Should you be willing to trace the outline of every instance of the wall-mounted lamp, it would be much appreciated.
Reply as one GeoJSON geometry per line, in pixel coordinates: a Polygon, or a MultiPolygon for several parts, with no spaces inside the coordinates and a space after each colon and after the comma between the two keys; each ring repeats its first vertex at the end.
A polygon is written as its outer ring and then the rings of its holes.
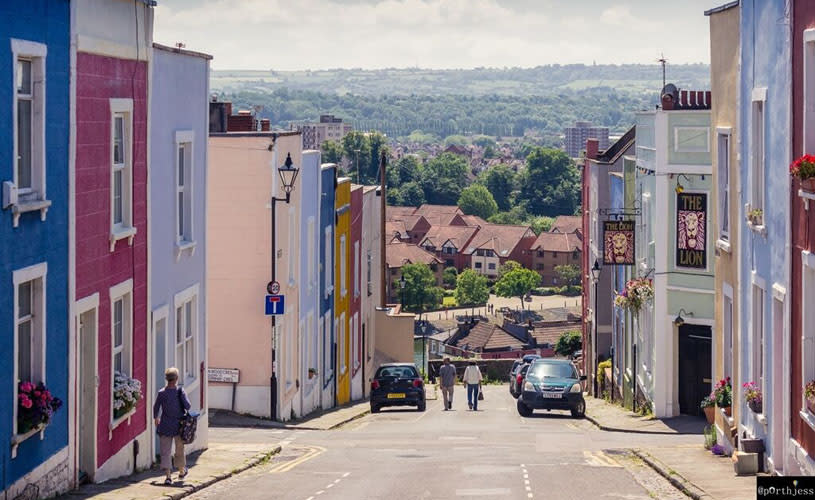
{"type": "Polygon", "coordinates": [[[687,182],[690,183],[690,179],[684,174],[680,174],[677,178],[677,183],[675,187],[675,192],[678,194],[683,193],[685,188],[682,184],[680,179],[684,177],[687,182]]]}
{"type": "Polygon", "coordinates": [[[693,312],[688,312],[681,308],[677,316],[674,321],[674,323],[677,327],[682,326],[685,322],[684,318],[682,316],[683,312],[684,313],[688,316],[692,317],[694,316],[693,312]]]}

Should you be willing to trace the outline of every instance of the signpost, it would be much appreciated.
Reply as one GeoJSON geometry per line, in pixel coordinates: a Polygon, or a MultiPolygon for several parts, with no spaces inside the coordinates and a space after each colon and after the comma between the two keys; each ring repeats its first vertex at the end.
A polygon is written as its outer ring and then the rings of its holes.
{"type": "Polygon", "coordinates": [[[268,294],[272,295],[276,295],[279,294],[280,290],[280,286],[279,282],[275,281],[270,281],[267,285],[267,290],[268,294]]]}
{"type": "Polygon", "coordinates": [[[285,299],[285,295],[266,295],[265,302],[265,314],[275,316],[284,314],[285,299]]]}
{"type": "Polygon", "coordinates": [[[231,410],[235,411],[235,406],[236,386],[239,382],[240,378],[240,370],[236,368],[232,369],[228,368],[208,368],[208,382],[231,383],[232,387],[231,410]]]}
{"type": "Polygon", "coordinates": [[[707,265],[707,193],[678,193],[677,198],[676,266],[688,268],[705,269],[707,265]]]}
{"type": "Polygon", "coordinates": [[[603,265],[635,265],[634,253],[635,245],[635,222],[632,220],[609,220],[603,222],[603,265]]]}

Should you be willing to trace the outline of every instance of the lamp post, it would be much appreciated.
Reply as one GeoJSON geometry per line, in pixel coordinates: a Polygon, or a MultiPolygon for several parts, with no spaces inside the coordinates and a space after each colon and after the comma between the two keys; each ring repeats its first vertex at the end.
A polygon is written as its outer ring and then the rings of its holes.
{"type": "Polygon", "coordinates": [[[358,158],[360,151],[360,149],[356,149],[354,150],[355,154],[355,166],[357,177],[357,184],[361,183],[360,182],[360,178],[359,167],[358,158]]]}
{"type": "Polygon", "coordinates": [[[591,270],[591,274],[594,286],[594,301],[593,324],[593,336],[592,347],[593,367],[591,371],[593,375],[593,394],[596,399],[598,396],[598,384],[597,369],[598,363],[597,334],[598,330],[597,321],[598,285],[601,268],[599,262],[596,260],[591,270]]]}
{"type": "MultiPolygon", "coordinates": [[[[289,152],[283,166],[278,167],[278,173],[281,179],[285,197],[280,199],[272,194],[271,201],[271,228],[272,240],[271,249],[272,253],[271,278],[272,282],[276,282],[276,203],[281,202],[290,203],[290,195],[299,171],[293,164],[293,163],[289,152]]],[[[271,315],[273,337],[271,391],[270,397],[271,401],[270,416],[272,420],[277,420],[277,378],[275,369],[276,367],[276,351],[275,347],[277,338],[276,333],[276,315],[271,315]]]]}
{"type": "Polygon", "coordinates": [[[405,307],[405,293],[406,281],[404,276],[403,274],[400,278],[399,283],[401,291],[401,299],[400,301],[403,311],[405,307]]]}

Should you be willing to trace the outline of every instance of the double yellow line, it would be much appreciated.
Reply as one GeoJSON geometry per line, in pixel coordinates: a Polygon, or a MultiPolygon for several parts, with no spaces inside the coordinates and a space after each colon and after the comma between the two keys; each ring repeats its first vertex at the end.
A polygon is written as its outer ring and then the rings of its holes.
{"type": "Polygon", "coordinates": [[[302,456],[292,461],[281,463],[269,470],[269,473],[273,474],[287,472],[301,464],[318,456],[326,451],[325,448],[317,446],[307,446],[308,451],[302,456]]]}
{"type": "Polygon", "coordinates": [[[584,456],[587,460],[591,466],[606,467],[620,467],[622,466],[613,459],[607,455],[601,450],[596,452],[584,451],[584,456]]]}

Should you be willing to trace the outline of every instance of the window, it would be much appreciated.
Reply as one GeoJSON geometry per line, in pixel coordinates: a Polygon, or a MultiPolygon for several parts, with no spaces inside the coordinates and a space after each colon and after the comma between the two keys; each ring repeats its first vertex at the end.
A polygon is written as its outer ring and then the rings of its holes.
{"type": "MultiPolygon", "coordinates": [[[[114,376],[117,372],[132,378],[132,342],[133,322],[132,279],[127,280],[113,287],[109,290],[110,298],[111,342],[112,370],[111,385],[114,385],[114,376]]],[[[111,406],[113,394],[111,390],[111,406]]]]}
{"type": "Polygon", "coordinates": [[[366,261],[366,273],[367,291],[367,295],[370,296],[372,295],[372,255],[371,251],[368,251],[366,261]]]}
{"type": "Polygon", "coordinates": [[[579,253],[578,251],[574,251],[572,255],[572,260],[578,260],[579,258],[579,253]]]}
{"type": "MultiPolygon", "coordinates": [[[[815,378],[815,310],[811,307],[802,306],[801,330],[803,338],[802,345],[802,384],[804,385],[815,378]]],[[[815,303],[815,254],[805,251],[802,254],[802,291],[801,304],[806,305],[815,303]]],[[[805,399],[801,402],[803,408],[806,408],[805,399]]],[[[803,387],[801,387],[803,399],[803,387]]]]}
{"type": "Polygon", "coordinates": [[[306,364],[306,370],[313,368],[316,370],[318,365],[318,339],[317,335],[318,333],[315,329],[314,314],[310,312],[307,318],[307,324],[308,352],[308,360],[306,364]]]}
{"type": "MultiPolygon", "coordinates": [[[[45,201],[46,172],[45,151],[45,75],[47,47],[43,44],[21,40],[11,39],[14,86],[13,90],[14,102],[13,113],[14,133],[13,152],[15,160],[13,171],[13,182],[18,188],[19,203],[22,207],[28,202],[45,201]]],[[[30,209],[40,209],[48,207],[34,206],[30,209]]],[[[18,211],[27,211],[24,207],[18,211]]]]}
{"type": "Polygon", "coordinates": [[[729,218],[730,196],[729,178],[730,156],[729,146],[730,137],[729,133],[719,133],[717,143],[718,153],[717,168],[718,182],[719,212],[718,216],[719,234],[719,239],[725,241],[729,241],[729,218]]]}
{"type": "MultiPolygon", "coordinates": [[[[14,375],[16,383],[14,385],[14,400],[17,400],[17,390],[19,382],[28,381],[35,383],[45,382],[45,355],[46,339],[45,335],[46,285],[47,263],[41,263],[36,265],[13,271],[15,336],[14,341],[15,356],[14,375]]],[[[15,417],[13,421],[15,435],[17,426],[16,411],[16,403],[14,407],[15,417]]]]}
{"type": "Polygon", "coordinates": [[[181,382],[186,385],[192,384],[197,378],[197,356],[198,320],[198,284],[175,295],[174,301],[176,313],[175,360],[175,365],[178,369],[181,377],[181,382]]]}
{"type": "Polygon", "coordinates": [[[288,212],[288,229],[289,233],[288,244],[288,278],[289,286],[296,286],[296,265],[299,261],[297,251],[296,251],[298,243],[296,235],[296,231],[297,225],[295,207],[290,205],[288,212]]]}
{"type": "Polygon", "coordinates": [[[193,185],[194,181],[193,168],[193,131],[178,131],[176,136],[176,242],[180,247],[194,243],[193,226],[193,185]]]}
{"type": "Polygon", "coordinates": [[[334,272],[333,263],[333,244],[332,227],[326,227],[324,237],[325,241],[324,252],[324,257],[325,265],[324,269],[325,283],[325,289],[324,294],[326,298],[329,296],[333,289],[333,276],[334,272]]]}
{"type": "Polygon", "coordinates": [[[552,253],[552,257],[556,258],[558,256],[558,252],[554,251],[552,253]]]}
{"type": "Polygon", "coordinates": [[[353,369],[355,373],[360,366],[361,362],[361,348],[359,336],[359,319],[358,314],[354,314],[352,320],[352,339],[353,361],[353,369]]]}
{"type": "Polygon", "coordinates": [[[346,319],[344,311],[339,318],[338,332],[339,342],[339,352],[340,374],[345,374],[347,370],[348,358],[347,346],[346,331],[346,319]]]}
{"type": "Polygon", "coordinates": [[[764,146],[765,136],[765,120],[764,113],[766,94],[766,89],[753,89],[751,136],[750,148],[751,156],[750,185],[750,206],[751,210],[764,210],[765,156],[764,146]]]}
{"type": "Polygon", "coordinates": [[[764,390],[766,390],[763,379],[764,330],[764,289],[754,279],[752,298],[752,349],[753,353],[752,362],[752,372],[753,380],[764,390]]]}
{"type": "Polygon", "coordinates": [[[723,315],[722,319],[723,339],[723,350],[722,354],[723,360],[723,377],[731,377],[734,375],[733,370],[733,307],[732,288],[726,285],[724,286],[731,289],[725,291],[723,299],[723,315]]]}
{"type": "Polygon", "coordinates": [[[445,262],[445,266],[448,267],[454,267],[454,261],[451,259],[446,259],[445,262]]]}
{"type": "Polygon", "coordinates": [[[133,103],[131,99],[110,99],[111,121],[111,252],[115,247],[115,242],[126,237],[131,244],[136,231],[133,227],[132,172],[133,151],[132,140],[132,123],[133,103]]]}
{"type": "Polygon", "coordinates": [[[815,29],[808,29],[803,32],[804,40],[803,85],[804,114],[803,127],[803,153],[815,153],[815,29]]]}
{"type": "Polygon", "coordinates": [[[710,130],[706,127],[674,127],[674,151],[686,153],[701,152],[710,152],[710,130]]]}
{"type": "Polygon", "coordinates": [[[340,276],[341,296],[347,296],[347,251],[346,236],[343,234],[340,238],[340,256],[339,254],[340,261],[339,265],[340,276]]]}
{"type": "Polygon", "coordinates": [[[334,363],[333,359],[334,345],[331,336],[331,316],[328,312],[324,317],[322,322],[323,348],[323,381],[324,385],[328,384],[332,377],[334,363]]]}
{"type": "Polygon", "coordinates": [[[359,298],[360,292],[360,288],[361,272],[360,263],[361,259],[360,252],[360,242],[356,241],[354,244],[354,265],[353,269],[354,277],[354,296],[359,298]]]}
{"type": "Polygon", "coordinates": [[[475,262],[474,265],[475,269],[481,269],[482,267],[482,263],[480,262],[475,262]]]}
{"type": "Polygon", "coordinates": [[[296,366],[298,345],[297,330],[298,324],[294,321],[290,319],[285,323],[286,341],[285,352],[287,353],[286,366],[286,382],[287,388],[295,383],[296,375],[296,366]]]}
{"type": "Polygon", "coordinates": [[[495,270],[496,266],[495,263],[491,263],[493,262],[489,263],[488,264],[488,269],[491,270],[495,270]]]}
{"type": "Polygon", "coordinates": [[[544,270],[544,265],[541,263],[537,263],[536,265],[536,269],[539,270],[544,270]]]}
{"type": "Polygon", "coordinates": [[[307,256],[308,260],[307,269],[307,277],[309,290],[316,286],[316,270],[315,247],[315,219],[313,216],[308,218],[307,227],[307,256]]]}

